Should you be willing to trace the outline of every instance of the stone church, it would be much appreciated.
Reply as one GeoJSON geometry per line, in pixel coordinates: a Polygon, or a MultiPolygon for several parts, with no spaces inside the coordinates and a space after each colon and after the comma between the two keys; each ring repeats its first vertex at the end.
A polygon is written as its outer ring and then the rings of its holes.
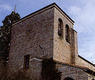
{"type": "MultiPolygon", "coordinates": [[[[43,60],[46,59],[53,59],[54,62],[56,62],[56,69],[61,73],[61,77],[60,80],[95,80],[95,65],[82,57],[79,55],[78,54],[78,46],[77,37],[77,33],[73,28],[74,22],[59,6],[55,3],[53,3],[33,13],[26,16],[19,21],[15,23],[12,25],[11,34],[11,41],[10,48],[8,65],[10,70],[15,72],[22,69],[22,70],[25,69],[27,73],[30,77],[34,77],[35,79],[36,80],[41,80],[42,64],[43,60]]],[[[47,67],[49,67],[48,64],[47,67]]]]}

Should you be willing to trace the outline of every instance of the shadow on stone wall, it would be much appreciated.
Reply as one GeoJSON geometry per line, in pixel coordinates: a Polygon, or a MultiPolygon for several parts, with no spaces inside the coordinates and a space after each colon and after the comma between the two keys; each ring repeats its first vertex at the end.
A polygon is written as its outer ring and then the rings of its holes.
{"type": "Polygon", "coordinates": [[[42,62],[42,80],[61,80],[61,72],[59,72],[56,68],[56,64],[53,60],[52,58],[50,59],[44,59],[42,62]]]}
{"type": "MultiPolygon", "coordinates": [[[[42,62],[42,69],[41,76],[41,80],[61,80],[61,72],[58,71],[56,67],[56,63],[52,60],[54,59],[44,59],[42,62]]],[[[14,73],[15,72],[12,72],[13,74],[12,73],[10,77],[9,73],[11,73],[11,72],[7,72],[8,70],[7,64],[5,67],[5,64],[2,64],[2,66],[0,66],[0,80],[36,80],[34,79],[29,78],[29,75],[28,77],[26,71],[22,70],[19,71],[14,73]]],[[[0,62],[0,64],[1,64],[1,63],[0,62]]],[[[32,75],[32,74],[31,73],[31,75],[32,75]]],[[[34,74],[33,73],[33,75],[34,75],[34,74]]],[[[40,79],[39,78],[39,80],[40,80],[40,79]]]]}
{"type": "Polygon", "coordinates": [[[31,78],[27,77],[25,72],[24,71],[20,71],[16,72],[17,73],[12,72],[14,74],[9,75],[9,73],[12,73],[10,72],[8,72],[8,68],[6,64],[6,67],[4,63],[0,63],[0,80],[35,80],[33,79],[29,79],[31,78]]]}
{"type": "Polygon", "coordinates": [[[10,76],[8,76],[4,71],[1,76],[0,74],[0,80],[33,80],[35,79],[31,79],[25,75],[25,73],[21,71],[17,71],[19,72],[13,74],[10,76]]]}

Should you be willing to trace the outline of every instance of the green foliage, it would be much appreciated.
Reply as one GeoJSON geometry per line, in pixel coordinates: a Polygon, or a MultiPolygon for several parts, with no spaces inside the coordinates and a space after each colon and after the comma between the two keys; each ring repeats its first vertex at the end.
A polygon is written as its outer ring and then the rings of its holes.
{"type": "Polygon", "coordinates": [[[19,20],[20,20],[20,15],[19,14],[14,12],[13,10],[12,13],[5,17],[6,18],[2,21],[3,25],[3,26],[0,27],[0,56],[7,57],[8,57],[9,50],[10,46],[11,34],[11,30],[12,24],[19,20]]]}
{"type": "MultiPolygon", "coordinates": [[[[10,25],[19,20],[20,20],[20,15],[19,14],[14,12],[13,10],[12,13],[10,15],[6,16],[4,20],[3,21],[3,26],[10,26],[10,25]]],[[[6,28],[7,28],[8,27],[6,27],[6,28]]]]}

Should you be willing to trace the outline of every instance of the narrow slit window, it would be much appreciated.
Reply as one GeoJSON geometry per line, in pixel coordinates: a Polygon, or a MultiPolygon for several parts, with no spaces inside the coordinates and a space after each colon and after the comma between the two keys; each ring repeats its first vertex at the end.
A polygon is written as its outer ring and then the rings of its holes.
{"type": "Polygon", "coordinates": [[[30,55],[25,55],[24,58],[24,68],[27,69],[29,68],[29,65],[30,55]]]}
{"type": "Polygon", "coordinates": [[[58,35],[61,37],[63,37],[63,23],[62,19],[59,18],[58,21],[58,35]]]}
{"type": "Polygon", "coordinates": [[[68,43],[70,43],[70,33],[69,26],[67,24],[65,27],[65,38],[68,43]]]}

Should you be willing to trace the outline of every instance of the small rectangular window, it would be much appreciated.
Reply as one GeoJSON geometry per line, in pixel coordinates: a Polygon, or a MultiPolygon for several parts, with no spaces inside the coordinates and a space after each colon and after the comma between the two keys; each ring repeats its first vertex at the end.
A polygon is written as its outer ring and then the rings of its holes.
{"type": "Polygon", "coordinates": [[[29,68],[29,65],[30,55],[25,55],[24,58],[24,68],[27,69],[29,68]]]}

